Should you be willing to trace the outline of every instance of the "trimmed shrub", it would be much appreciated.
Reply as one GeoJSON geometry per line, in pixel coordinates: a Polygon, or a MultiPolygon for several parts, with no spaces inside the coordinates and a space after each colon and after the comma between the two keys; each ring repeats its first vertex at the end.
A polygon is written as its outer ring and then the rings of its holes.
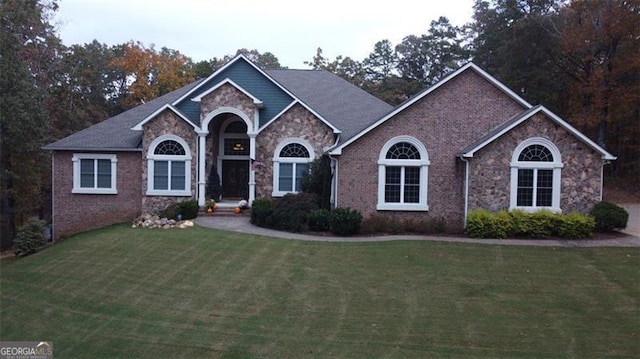
{"type": "Polygon", "coordinates": [[[173,219],[177,219],[178,215],[178,204],[176,203],[172,203],[164,209],[157,212],[158,217],[162,218],[173,219]]]}
{"type": "Polygon", "coordinates": [[[580,213],[570,213],[570,214],[558,216],[556,231],[556,233],[559,237],[577,239],[591,237],[596,225],[595,219],[588,215],[580,213]]]}
{"type": "Polygon", "coordinates": [[[548,210],[541,210],[529,214],[530,221],[529,230],[528,236],[532,238],[546,238],[554,234],[554,230],[557,226],[557,219],[559,215],[552,212],[548,210]]]}
{"type": "Polygon", "coordinates": [[[183,220],[189,219],[193,219],[197,217],[199,210],[198,204],[196,200],[187,200],[178,203],[177,208],[178,214],[181,214],[183,220]]]}
{"type": "Polygon", "coordinates": [[[360,226],[362,221],[362,215],[356,210],[352,210],[349,208],[337,208],[332,211],[331,218],[331,232],[337,235],[342,236],[348,236],[359,233],[360,226]]]}
{"type": "Polygon", "coordinates": [[[326,209],[320,209],[316,210],[312,210],[307,214],[308,225],[310,230],[320,232],[329,231],[331,227],[331,211],[326,209]]]}
{"type": "Polygon", "coordinates": [[[27,222],[17,230],[16,237],[14,241],[13,250],[14,254],[19,257],[28,255],[34,253],[45,244],[45,236],[44,231],[46,222],[34,217],[27,220],[27,222]]]}
{"type": "Polygon", "coordinates": [[[595,218],[596,226],[596,231],[611,231],[617,229],[622,229],[626,228],[629,214],[625,209],[611,202],[602,201],[596,204],[589,214],[595,218]]]}
{"type": "Polygon", "coordinates": [[[469,212],[467,223],[467,233],[470,237],[483,238],[499,238],[514,237],[545,238],[554,235],[564,238],[573,238],[573,239],[590,237],[595,227],[595,221],[591,216],[579,213],[565,214],[554,213],[547,210],[542,210],[530,213],[519,210],[515,210],[511,212],[502,211],[495,214],[483,209],[477,209],[469,212]]]}
{"type": "Polygon", "coordinates": [[[477,209],[470,211],[467,217],[467,223],[466,232],[470,237],[475,238],[492,238],[493,234],[492,225],[492,221],[493,214],[487,210],[481,209],[477,209]]]}
{"type": "Polygon", "coordinates": [[[530,220],[530,213],[526,212],[522,210],[513,210],[509,212],[512,218],[513,227],[512,230],[512,235],[516,237],[529,237],[531,232],[531,226],[532,224],[530,220]]]}
{"type": "Polygon", "coordinates": [[[253,201],[251,209],[251,223],[257,226],[264,227],[269,227],[269,220],[273,212],[273,201],[269,199],[257,199],[253,201]]]}
{"type": "Polygon", "coordinates": [[[275,207],[272,216],[271,228],[292,232],[301,232],[307,230],[307,217],[309,212],[319,209],[317,195],[312,193],[299,193],[297,194],[289,194],[279,199],[275,203],[275,207]]]}

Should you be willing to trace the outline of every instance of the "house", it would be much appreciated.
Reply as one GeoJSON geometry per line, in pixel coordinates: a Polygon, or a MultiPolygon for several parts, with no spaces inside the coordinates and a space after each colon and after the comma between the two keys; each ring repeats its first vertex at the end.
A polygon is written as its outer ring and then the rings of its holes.
{"type": "Polygon", "coordinates": [[[358,209],[365,216],[380,214],[407,218],[442,219],[450,226],[462,228],[469,210],[549,209],[562,212],[586,211],[602,197],[602,166],[616,158],[543,106],[533,106],[471,62],[395,108],[325,70],[262,70],[240,55],[207,78],[195,82],[44,147],[53,156],[53,238],[129,220],[143,213],[152,213],[180,200],[195,199],[204,206],[207,182],[213,170],[220,175],[224,197],[233,200],[279,197],[299,191],[301,178],[312,160],[328,154],[332,165],[332,206],[358,209]]]}

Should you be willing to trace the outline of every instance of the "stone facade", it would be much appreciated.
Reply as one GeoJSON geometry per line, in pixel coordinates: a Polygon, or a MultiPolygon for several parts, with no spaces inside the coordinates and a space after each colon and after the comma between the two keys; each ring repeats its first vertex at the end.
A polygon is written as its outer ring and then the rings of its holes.
{"type": "Polygon", "coordinates": [[[554,143],[560,153],[564,167],[561,171],[560,207],[565,212],[586,212],[590,210],[595,202],[601,200],[601,190],[600,177],[602,166],[602,160],[601,155],[589,147],[559,125],[539,113],[521,124],[476,153],[470,161],[469,210],[480,208],[488,209],[493,211],[508,210],[510,206],[510,192],[511,170],[510,165],[514,151],[521,142],[533,137],[542,137],[554,143]]]}
{"type": "Polygon", "coordinates": [[[258,111],[257,105],[252,102],[254,101],[245,94],[230,84],[225,84],[208,94],[201,99],[201,121],[203,121],[209,114],[218,109],[223,107],[232,108],[246,114],[252,123],[255,118],[255,112],[258,111]]]}
{"type": "Polygon", "coordinates": [[[524,108],[503,92],[473,71],[466,71],[418,101],[345,148],[339,159],[338,178],[338,205],[359,210],[366,216],[377,214],[405,218],[428,219],[443,219],[448,226],[455,228],[462,228],[464,220],[464,163],[457,159],[457,154],[464,148],[507,119],[522,112],[524,108]],[[389,139],[403,135],[414,137],[426,147],[430,162],[428,170],[428,212],[377,211],[378,175],[378,159],[382,148],[389,139]]]}
{"type": "Polygon", "coordinates": [[[142,150],[143,161],[141,165],[142,177],[140,189],[142,194],[142,211],[145,213],[154,213],[165,208],[172,203],[179,202],[190,199],[195,199],[197,184],[196,170],[198,165],[197,135],[192,125],[188,123],[171,111],[166,110],[148,122],[143,127],[142,150]],[[171,135],[175,135],[183,139],[188,144],[190,153],[192,158],[190,171],[191,175],[191,197],[179,196],[168,196],[146,195],[148,187],[148,175],[147,156],[150,144],[157,138],[163,135],[171,135]]]}
{"type": "Polygon", "coordinates": [[[289,138],[294,137],[305,140],[310,143],[313,147],[316,157],[319,158],[325,151],[324,149],[334,144],[335,138],[332,129],[315,116],[301,105],[297,104],[292,107],[279,118],[260,132],[256,139],[256,161],[264,163],[264,166],[260,166],[255,170],[256,192],[256,198],[270,198],[273,190],[273,159],[276,147],[283,141],[289,138]]]}
{"type": "Polygon", "coordinates": [[[68,235],[98,228],[117,223],[127,222],[140,215],[142,198],[141,185],[141,152],[99,152],[106,154],[117,154],[117,194],[73,194],[73,164],[72,160],[74,152],[70,151],[56,151],[53,155],[53,172],[54,170],[52,219],[53,225],[53,239],[57,240],[68,235]],[[88,218],[87,213],[96,213],[88,218]]]}

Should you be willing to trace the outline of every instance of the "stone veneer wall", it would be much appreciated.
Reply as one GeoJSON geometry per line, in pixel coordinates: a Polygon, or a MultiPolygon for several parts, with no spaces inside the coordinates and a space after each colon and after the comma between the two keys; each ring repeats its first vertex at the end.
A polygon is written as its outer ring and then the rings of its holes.
{"type": "MultiPolygon", "coordinates": [[[[141,203],[140,180],[142,176],[141,171],[141,152],[99,152],[101,153],[117,155],[117,194],[73,194],[73,151],[54,151],[53,156],[53,201],[52,205],[53,239],[57,240],[65,236],[114,224],[130,221],[141,214],[141,203]]],[[[86,150],[78,153],[87,153],[86,150]]]]}
{"type": "Polygon", "coordinates": [[[201,99],[201,122],[209,114],[213,111],[221,107],[230,107],[238,110],[247,115],[253,123],[255,116],[255,111],[258,111],[257,107],[249,97],[230,84],[224,84],[214,91],[201,99]]]}
{"type": "Polygon", "coordinates": [[[456,158],[458,153],[490,130],[511,117],[524,111],[523,107],[476,73],[470,70],[461,74],[415,103],[345,148],[339,159],[338,180],[338,206],[356,209],[362,212],[365,217],[375,214],[405,218],[424,219],[444,219],[447,224],[454,228],[461,228],[464,221],[464,164],[456,158]],[[428,169],[428,212],[377,211],[378,175],[378,167],[377,162],[382,148],[387,141],[396,136],[401,135],[411,136],[422,142],[427,149],[431,165],[428,169]]]}
{"type": "Polygon", "coordinates": [[[173,203],[195,198],[197,183],[196,170],[198,165],[197,138],[197,134],[192,126],[174,113],[168,110],[158,114],[155,118],[143,125],[142,154],[142,166],[141,183],[139,189],[143,195],[142,200],[142,211],[145,213],[154,213],[159,210],[165,209],[169,205],[173,203]],[[150,196],[146,195],[147,189],[147,178],[148,174],[147,157],[149,146],[153,140],[160,136],[169,134],[179,136],[188,144],[191,155],[191,168],[186,170],[191,170],[191,197],[181,196],[150,196]]]}
{"type": "Polygon", "coordinates": [[[523,141],[533,137],[541,137],[552,141],[560,152],[564,166],[561,171],[561,184],[560,205],[563,212],[587,212],[592,208],[593,204],[601,199],[601,176],[602,160],[601,155],[589,147],[563,128],[542,114],[537,114],[476,153],[470,162],[469,210],[480,208],[496,211],[510,209],[510,182],[511,178],[510,165],[514,149],[523,141]]]}
{"type": "Polygon", "coordinates": [[[280,143],[288,138],[295,137],[303,139],[310,143],[314,148],[315,155],[318,159],[324,152],[324,148],[333,145],[335,141],[333,131],[325,124],[302,106],[298,104],[296,104],[280,117],[261,132],[256,139],[256,160],[265,164],[265,167],[260,167],[255,171],[256,191],[256,198],[270,198],[273,190],[273,162],[274,152],[276,148],[280,143]]]}

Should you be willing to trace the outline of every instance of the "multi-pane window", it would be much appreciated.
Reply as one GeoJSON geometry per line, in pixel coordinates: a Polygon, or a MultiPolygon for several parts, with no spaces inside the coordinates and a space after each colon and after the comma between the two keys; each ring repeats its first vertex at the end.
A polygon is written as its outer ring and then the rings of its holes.
{"type": "Polygon", "coordinates": [[[295,193],[300,192],[302,183],[305,173],[309,172],[309,165],[312,160],[312,151],[309,145],[298,139],[288,141],[280,146],[274,158],[274,196],[280,196],[289,193],[295,193]]]}
{"type": "Polygon", "coordinates": [[[74,174],[73,193],[116,194],[116,156],[104,154],[74,154],[73,158],[74,168],[74,174]]]}
{"type": "Polygon", "coordinates": [[[191,158],[188,151],[188,148],[182,139],[172,135],[168,135],[158,138],[150,147],[150,154],[148,157],[149,164],[148,165],[149,172],[148,177],[148,189],[147,194],[154,195],[190,195],[190,162],[191,158]]]}
{"type": "Polygon", "coordinates": [[[424,147],[421,143],[411,137],[401,136],[390,141],[383,147],[379,162],[379,191],[378,210],[427,210],[426,192],[427,188],[427,170],[429,162],[424,147]]]}
{"type": "Polygon", "coordinates": [[[530,139],[522,143],[514,154],[514,160],[512,164],[512,192],[511,207],[526,209],[548,208],[554,210],[559,210],[560,172],[562,165],[559,159],[559,153],[552,143],[543,139],[530,139]]]}

